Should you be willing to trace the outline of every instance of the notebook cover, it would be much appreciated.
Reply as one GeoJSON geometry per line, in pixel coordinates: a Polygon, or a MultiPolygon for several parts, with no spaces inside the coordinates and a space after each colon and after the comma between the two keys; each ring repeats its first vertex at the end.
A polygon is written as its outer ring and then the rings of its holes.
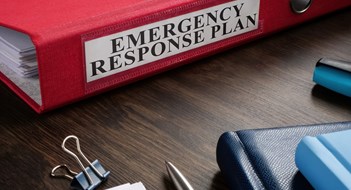
{"type": "Polygon", "coordinates": [[[266,129],[257,129],[236,131],[223,133],[219,139],[217,146],[217,163],[230,189],[256,190],[257,189],[284,189],[288,190],[313,189],[313,188],[303,175],[299,171],[295,164],[295,152],[298,144],[305,135],[315,136],[322,134],[351,129],[351,122],[339,122],[337,123],[332,123],[274,128],[266,129]]]}
{"type": "MultiPolygon", "coordinates": [[[[218,52],[231,47],[236,46],[294,25],[298,24],[327,13],[350,6],[351,1],[347,0],[330,1],[320,0],[313,0],[309,9],[301,14],[292,13],[290,6],[290,1],[259,0],[258,29],[197,48],[172,56],[95,81],[91,83],[86,80],[85,66],[84,41],[124,31],[160,21],[233,1],[227,0],[178,0],[174,1],[152,0],[147,1],[131,0],[106,0],[102,2],[97,0],[86,1],[78,0],[58,1],[60,0],[42,1],[30,0],[24,1],[16,0],[2,2],[0,8],[0,25],[28,34],[31,38],[36,48],[39,68],[39,76],[42,102],[41,106],[29,100],[27,96],[10,81],[5,79],[5,75],[0,74],[0,79],[28,103],[38,112],[46,111],[102,92],[164,71],[218,52]]],[[[253,1],[245,1],[245,4],[253,1]]]]}

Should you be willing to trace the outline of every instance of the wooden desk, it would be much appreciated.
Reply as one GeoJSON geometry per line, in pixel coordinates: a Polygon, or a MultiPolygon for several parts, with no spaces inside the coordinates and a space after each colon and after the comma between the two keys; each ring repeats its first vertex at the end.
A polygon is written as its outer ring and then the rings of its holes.
{"type": "Polygon", "coordinates": [[[90,160],[98,159],[111,173],[109,180],[99,189],[103,189],[129,182],[142,181],[148,190],[173,189],[167,175],[164,160],[170,161],[180,169],[197,190],[215,189],[220,190],[228,189],[216,163],[216,145],[219,137],[224,131],[255,128],[262,128],[349,120],[351,116],[351,99],[342,96],[315,85],[311,80],[316,61],[322,57],[351,60],[351,11],[345,10],[271,36],[144,80],[74,104],[39,116],[8,89],[4,84],[0,84],[0,189],[68,189],[69,181],[62,179],[54,179],[48,176],[51,170],[56,164],[67,163],[75,170],[79,171],[78,165],[72,157],[64,152],[60,146],[65,137],[72,134],[77,135],[80,139],[82,150],[90,160]]]}

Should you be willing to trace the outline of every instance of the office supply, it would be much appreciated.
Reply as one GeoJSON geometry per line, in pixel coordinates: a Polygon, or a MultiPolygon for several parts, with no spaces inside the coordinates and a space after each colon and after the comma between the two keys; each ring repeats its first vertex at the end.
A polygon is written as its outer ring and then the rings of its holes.
{"type": "Polygon", "coordinates": [[[351,139],[351,130],[344,130],[344,131],[322,134],[315,137],[309,136],[304,137],[297,146],[295,157],[296,165],[301,173],[302,173],[315,189],[325,190],[332,189],[344,190],[351,189],[351,153],[350,149],[351,139]]]}
{"type": "Polygon", "coordinates": [[[331,123],[311,125],[283,127],[277,128],[244,130],[233,132],[225,132],[219,139],[217,146],[217,162],[222,173],[225,178],[227,183],[231,189],[283,189],[287,190],[314,189],[299,171],[295,164],[295,153],[297,145],[305,135],[309,135],[313,136],[321,134],[351,129],[351,122],[339,122],[337,123],[331,123]]]}
{"type": "Polygon", "coordinates": [[[110,0],[104,3],[97,0],[87,1],[78,0],[64,1],[44,1],[39,4],[33,0],[24,1],[14,0],[3,2],[0,8],[0,25],[7,28],[27,34],[33,42],[36,52],[39,76],[32,78],[25,79],[17,77],[5,64],[1,64],[0,79],[36,111],[41,112],[53,109],[144,78],[241,44],[248,42],[300,23],[304,22],[333,11],[350,6],[351,2],[347,0],[331,1],[315,0],[298,15],[295,6],[294,11],[290,6],[290,1],[230,0],[185,0],[171,1],[153,0],[149,1],[129,0],[110,0]]]}
{"type": "Polygon", "coordinates": [[[321,58],[317,63],[314,72],[313,77],[313,81],[318,84],[327,88],[334,91],[349,97],[351,97],[351,63],[349,62],[332,59],[325,58],[321,58]]]}
{"type": "Polygon", "coordinates": [[[81,190],[92,190],[99,186],[103,181],[107,180],[108,176],[109,176],[110,172],[105,170],[102,166],[98,160],[91,162],[86,157],[81,150],[79,140],[76,136],[70,135],[64,139],[62,145],[62,149],[69,154],[75,158],[82,170],[82,172],[78,173],[73,171],[69,169],[67,165],[64,164],[54,167],[51,173],[51,177],[63,177],[71,180],[71,185],[70,185],[72,189],[81,190]],[[83,157],[85,161],[90,165],[85,168],[77,155],[71,151],[66,148],[65,145],[68,139],[74,139],[76,142],[77,150],[81,157],[83,157]],[[57,173],[64,168],[65,173],[57,173]]]}
{"type": "Polygon", "coordinates": [[[146,189],[142,183],[140,182],[132,184],[129,183],[117,186],[112,188],[106,189],[107,190],[146,190],[146,189]]]}
{"type": "Polygon", "coordinates": [[[165,162],[167,170],[167,171],[177,190],[193,190],[193,188],[187,180],[179,170],[171,163],[167,161],[165,162]]]}

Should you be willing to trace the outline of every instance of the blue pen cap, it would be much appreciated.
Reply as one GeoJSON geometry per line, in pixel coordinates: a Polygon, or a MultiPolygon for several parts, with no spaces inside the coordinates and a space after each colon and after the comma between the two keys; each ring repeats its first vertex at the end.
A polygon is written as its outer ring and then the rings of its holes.
{"type": "Polygon", "coordinates": [[[351,63],[349,62],[336,60],[332,59],[322,58],[317,63],[314,72],[313,77],[313,81],[318,84],[322,86],[331,90],[349,97],[351,97],[351,63]]]}

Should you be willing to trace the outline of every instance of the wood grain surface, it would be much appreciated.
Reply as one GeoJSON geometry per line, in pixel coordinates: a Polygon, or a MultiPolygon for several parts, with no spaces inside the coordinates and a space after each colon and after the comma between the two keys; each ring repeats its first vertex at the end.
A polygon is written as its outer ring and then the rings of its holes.
{"type": "MultiPolygon", "coordinates": [[[[148,190],[175,190],[166,173],[165,160],[170,161],[185,175],[196,190],[228,190],[225,181],[216,163],[216,146],[219,136],[225,131],[342,121],[351,120],[351,99],[335,93],[314,84],[311,79],[315,64],[322,57],[351,61],[351,14],[350,9],[319,18],[315,20],[244,45],[152,77],[41,115],[34,112],[1,82],[0,87],[0,190],[29,189],[57,190],[69,189],[70,181],[63,179],[54,179],[49,176],[51,169],[58,164],[67,163],[73,170],[80,171],[79,167],[74,158],[61,150],[61,143],[67,135],[79,136],[82,150],[90,160],[98,159],[106,169],[111,171],[110,179],[98,189],[104,189],[129,182],[143,182],[148,190]]],[[[70,142],[69,147],[74,150],[74,143],[70,142]]]]}

